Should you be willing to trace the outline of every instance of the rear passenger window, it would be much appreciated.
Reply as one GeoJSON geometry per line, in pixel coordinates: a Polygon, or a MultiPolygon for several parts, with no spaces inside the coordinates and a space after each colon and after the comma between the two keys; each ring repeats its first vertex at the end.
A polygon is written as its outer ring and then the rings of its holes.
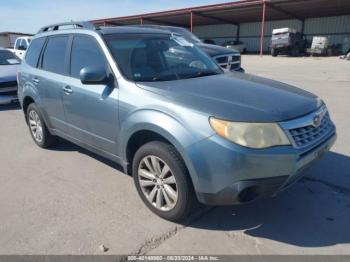
{"type": "Polygon", "coordinates": [[[107,63],[104,55],[101,50],[100,46],[98,44],[93,38],[85,36],[75,36],[73,40],[71,55],[71,68],[70,72],[71,76],[75,78],[79,78],[80,72],[81,69],[88,66],[104,66],[107,70],[107,63]]]}
{"type": "Polygon", "coordinates": [[[53,37],[50,37],[46,46],[45,51],[43,57],[42,67],[44,70],[60,74],[64,74],[65,72],[64,65],[65,67],[65,58],[66,50],[68,43],[68,36],[57,36],[53,37]]]}
{"type": "Polygon", "coordinates": [[[43,46],[45,42],[46,38],[42,37],[43,38],[38,38],[33,40],[29,47],[28,51],[26,53],[25,60],[27,64],[33,67],[37,67],[39,57],[43,46]]]}

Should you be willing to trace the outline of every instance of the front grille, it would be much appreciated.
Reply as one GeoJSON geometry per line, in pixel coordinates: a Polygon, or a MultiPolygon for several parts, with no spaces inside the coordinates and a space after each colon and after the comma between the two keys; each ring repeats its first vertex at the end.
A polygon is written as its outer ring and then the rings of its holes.
{"type": "Polygon", "coordinates": [[[235,62],[241,61],[240,60],[240,56],[232,56],[232,60],[230,61],[235,62]]]}
{"type": "Polygon", "coordinates": [[[0,82],[0,88],[14,87],[17,86],[17,81],[9,81],[5,82],[0,82]]]}
{"type": "Polygon", "coordinates": [[[232,64],[230,68],[232,70],[239,70],[240,68],[240,64],[232,64]]]}
{"type": "Polygon", "coordinates": [[[225,57],[219,57],[215,60],[220,64],[222,64],[226,63],[227,65],[228,61],[228,56],[223,56],[225,57]]]}
{"type": "Polygon", "coordinates": [[[217,62],[222,68],[232,70],[239,70],[240,68],[240,56],[234,55],[222,55],[224,56],[220,56],[214,57],[217,62]]]}
{"type": "Polygon", "coordinates": [[[331,120],[328,111],[324,116],[319,125],[315,127],[311,124],[304,126],[296,128],[290,129],[288,131],[290,135],[294,142],[295,146],[300,148],[309,146],[319,141],[323,138],[329,134],[334,130],[334,126],[331,120]]]}

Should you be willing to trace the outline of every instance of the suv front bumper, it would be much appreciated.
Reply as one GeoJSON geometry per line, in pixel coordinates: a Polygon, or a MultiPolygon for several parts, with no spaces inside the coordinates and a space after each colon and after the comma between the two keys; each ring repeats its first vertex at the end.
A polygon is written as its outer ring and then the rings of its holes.
{"type": "Polygon", "coordinates": [[[283,146],[260,150],[245,148],[230,142],[216,135],[189,147],[186,151],[190,164],[187,163],[197,195],[198,200],[202,203],[209,205],[229,205],[249,202],[255,199],[274,196],[281,191],[298,180],[302,175],[302,171],[313,163],[332,147],[336,140],[336,133],[334,132],[323,140],[316,146],[302,150],[298,150],[291,146],[283,146]]]}

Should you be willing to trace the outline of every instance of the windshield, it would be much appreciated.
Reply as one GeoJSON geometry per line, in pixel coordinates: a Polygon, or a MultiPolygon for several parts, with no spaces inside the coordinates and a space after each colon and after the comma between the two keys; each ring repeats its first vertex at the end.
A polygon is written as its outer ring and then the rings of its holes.
{"type": "Polygon", "coordinates": [[[0,50],[0,65],[8,65],[19,64],[20,62],[18,58],[11,52],[6,50],[0,50]]]}
{"type": "Polygon", "coordinates": [[[199,77],[224,73],[220,67],[209,57],[202,51],[194,45],[190,43],[183,38],[178,36],[146,34],[131,34],[129,35],[106,35],[105,38],[108,46],[122,74],[129,80],[137,82],[162,81],[167,81],[199,77]]]}
{"type": "Polygon", "coordinates": [[[175,27],[170,27],[169,30],[170,31],[174,33],[176,33],[180,35],[184,38],[191,43],[196,44],[198,44],[202,42],[199,38],[189,31],[183,28],[175,27]]]}

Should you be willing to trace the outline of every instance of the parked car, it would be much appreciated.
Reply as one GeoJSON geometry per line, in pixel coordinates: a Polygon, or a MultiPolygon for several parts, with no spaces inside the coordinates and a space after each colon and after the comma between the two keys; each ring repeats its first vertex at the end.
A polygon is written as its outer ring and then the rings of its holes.
{"type": "Polygon", "coordinates": [[[332,49],[330,48],[329,39],[328,37],[322,36],[314,36],[312,41],[311,48],[309,48],[307,49],[307,53],[311,55],[332,55],[332,49]]]}
{"type": "Polygon", "coordinates": [[[350,53],[350,37],[346,37],[345,39],[344,37],[342,48],[342,52],[345,56],[346,55],[350,53]]]}
{"type": "Polygon", "coordinates": [[[191,43],[197,46],[205,52],[211,57],[226,71],[235,71],[242,72],[246,71],[241,67],[241,58],[240,53],[236,50],[234,50],[215,45],[203,42],[196,36],[185,28],[172,26],[165,26],[157,25],[145,24],[143,25],[136,25],[136,27],[151,28],[166,30],[170,31],[172,33],[177,34],[181,36],[191,43]]]}
{"type": "Polygon", "coordinates": [[[15,44],[13,49],[8,49],[12,52],[18,57],[22,60],[28,47],[32,38],[33,37],[20,37],[16,39],[15,44]]]}
{"type": "Polygon", "coordinates": [[[272,31],[271,46],[271,55],[274,56],[278,56],[279,54],[283,54],[293,56],[298,56],[301,54],[305,53],[305,50],[307,46],[307,41],[303,38],[302,34],[298,32],[294,29],[288,28],[282,28],[280,29],[275,29],[272,31]]]}
{"type": "Polygon", "coordinates": [[[241,53],[246,53],[247,49],[246,51],[246,45],[241,41],[236,40],[234,41],[228,41],[224,42],[223,46],[227,48],[228,48],[239,51],[241,53]]]}
{"type": "Polygon", "coordinates": [[[40,147],[47,148],[57,143],[57,137],[61,137],[120,164],[125,172],[132,175],[139,195],[148,208],[163,218],[175,221],[181,220],[189,215],[197,201],[209,205],[227,205],[249,202],[256,199],[277,194],[300,178],[303,170],[331,148],[336,138],[336,129],[322,100],[310,93],[283,83],[255,76],[237,73],[227,74],[208,56],[195,45],[168,31],[147,28],[121,27],[97,28],[89,23],[74,24],[76,29],[65,29],[70,23],[45,27],[35,36],[21,65],[19,76],[19,99],[34,142],[40,147]]]}
{"type": "Polygon", "coordinates": [[[0,47],[0,104],[8,103],[13,101],[17,99],[16,92],[17,94],[17,74],[18,66],[20,63],[19,59],[11,52],[8,50],[0,47]]]}

